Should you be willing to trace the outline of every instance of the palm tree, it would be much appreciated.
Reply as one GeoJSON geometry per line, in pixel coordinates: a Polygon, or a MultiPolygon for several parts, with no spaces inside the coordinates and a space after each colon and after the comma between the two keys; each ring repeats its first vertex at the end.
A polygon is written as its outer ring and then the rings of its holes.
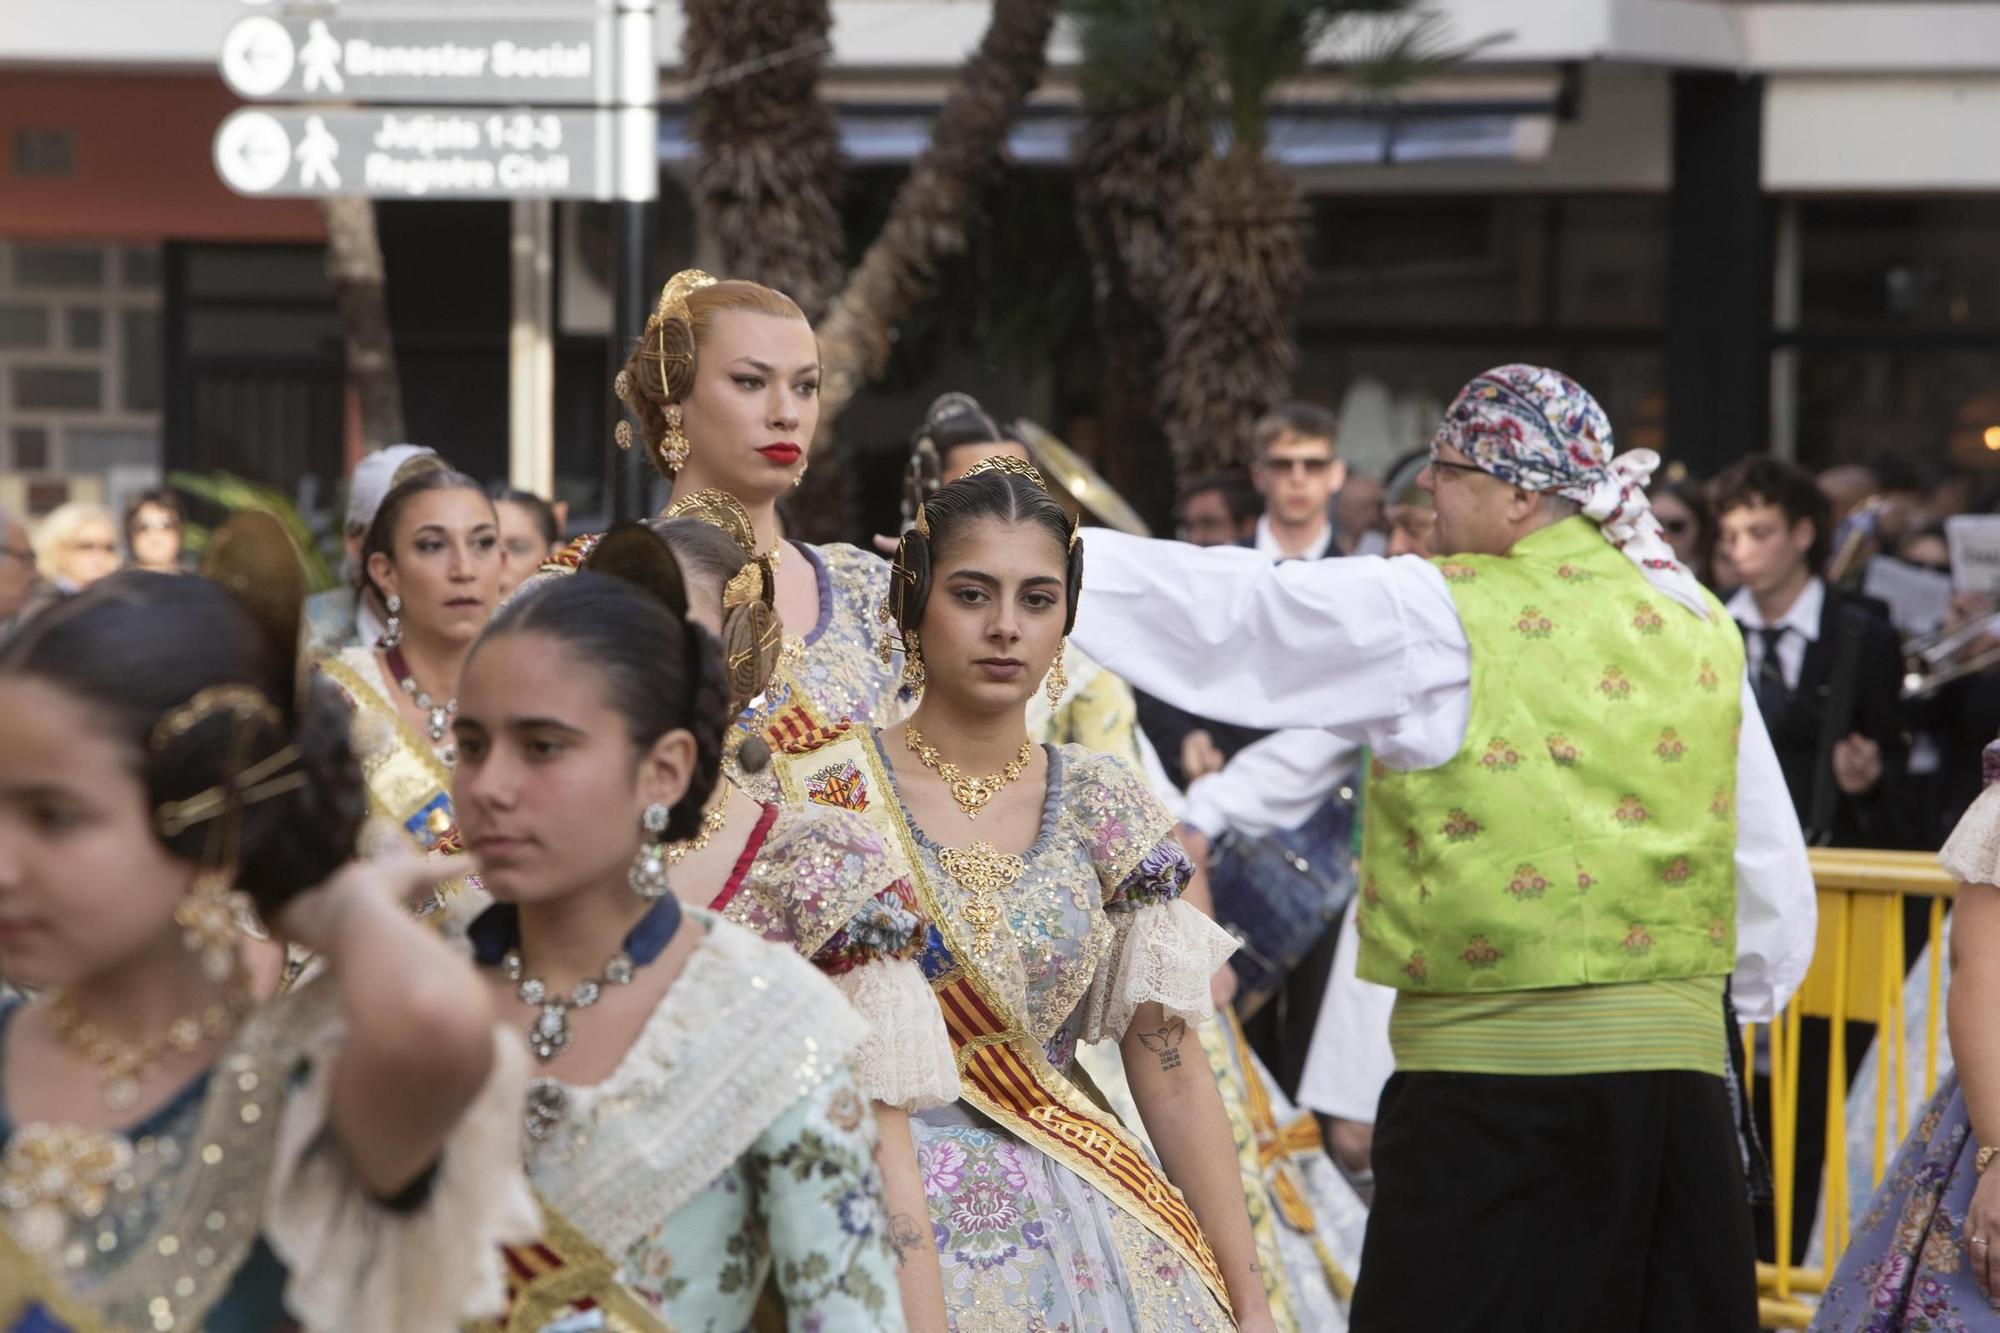
{"type": "Polygon", "coordinates": [[[326,265],[342,323],[347,383],[358,405],[362,439],[369,450],[406,439],[400,384],[387,308],[385,269],[372,198],[336,195],[320,202],[327,235],[326,265]]]}
{"type": "Polygon", "coordinates": [[[686,0],[683,62],[690,82],[691,136],[699,150],[693,172],[693,194],[708,231],[721,245],[724,272],[753,278],[792,295],[812,319],[818,319],[845,277],[845,248],[838,202],[842,184],[837,116],[819,97],[817,87],[830,46],[832,15],[829,0],[686,0]]]}
{"type": "MultiPolygon", "coordinates": [[[[965,250],[967,218],[999,174],[1007,132],[1022,103],[1041,79],[1059,0],[994,0],[991,22],[979,48],[936,117],[931,141],[898,191],[886,223],[848,279],[819,330],[823,374],[821,429],[823,433],[860,388],[880,373],[888,360],[897,323],[933,291],[938,260],[965,250]]],[[[820,444],[832,461],[831,439],[820,444]]]]}
{"type": "MultiPolygon", "coordinates": [[[[1190,81],[1184,101],[1192,115],[1216,107],[1225,145],[1215,151],[1205,118],[1198,134],[1202,151],[1190,164],[1185,153],[1161,154],[1144,163],[1163,214],[1167,256],[1158,296],[1162,340],[1156,381],[1160,415],[1180,481],[1247,461],[1253,421],[1287,393],[1298,354],[1288,306],[1306,275],[1304,245],[1307,210],[1297,182],[1268,155],[1269,106],[1274,89],[1304,71],[1337,27],[1351,23],[1361,39],[1344,62],[1362,99],[1382,99],[1413,77],[1453,64],[1474,48],[1449,49],[1445,23],[1431,14],[1398,18],[1409,0],[1071,0],[1085,23],[1086,87],[1101,86],[1093,102],[1118,114],[1126,143],[1144,143],[1136,117],[1161,115],[1159,81],[1175,70],[1190,81]],[[1153,26],[1166,52],[1185,42],[1195,54],[1134,66],[1126,33],[1136,24],[1153,26]]],[[[1123,266],[1143,268],[1161,230],[1157,211],[1145,228],[1109,229],[1124,249],[1123,266]]],[[[1115,179],[1140,183],[1138,169],[1121,169],[1115,179]]],[[[1129,325],[1113,318],[1106,326],[1120,332],[1129,325]]]]}
{"type": "Polygon", "coordinates": [[[1196,170],[1208,153],[1214,102],[1207,49],[1171,0],[1071,0],[1066,12],[1078,23],[1084,115],[1073,148],[1077,226],[1091,266],[1101,367],[1098,413],[1101,464],[1110,483],[1162,531],[1176,499],[1174,470],[1158,466],[1167,446],[1159,398],[1166,344],[1165,295],[1174,259],[1174,202],[1190,191],[1196,170]]]}

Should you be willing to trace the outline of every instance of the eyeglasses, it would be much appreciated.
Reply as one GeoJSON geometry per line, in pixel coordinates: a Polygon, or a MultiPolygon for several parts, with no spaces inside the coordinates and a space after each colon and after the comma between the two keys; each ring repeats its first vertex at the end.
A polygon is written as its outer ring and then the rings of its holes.
{"type": "Polygon", "coordinates": [[[1658,522],[1665,533],[1671,536],[1683,536],[1688,534],[1694,527],[1692,520],[1687,518],[1661,518],[1658,522]]]}
{"type": "Polygon", "coordinates": [[[1281,474],[1289,474],[1297,472],[1316,477],[1325,475],[1333,465],[1333,460],[1325,458],[1268,458],[1259,461],[1258,466],[1268,471],[1281,474]]]}
{"type": "Polygon", "coordinates": [[[1483,475],[1490,475],[1486,470],[1475,465],[1444,460],[1433,456],[1427,461],[1430,469],[1452,471],[1483,475]]]}
{"type": "Polygon", "coordinates": [[[0,546],[0,556],[10,557],[28,563],[33,563],[34,553],[31,547],[23,546],[0,546]]]}
{"type": "Polygon", "coordinates": [[[180,528],[179,521],[168,519],[148,519],[136,521],[133,525],[133,535],[155,532],[177,532],[180,528]]]}
{"type": "Polygon", "coordinates": [[[115,555],[118,549],[115,543],[111,542],[71,541],[63,544],[65,550],[80,553],[108,554],[115,555]]]}

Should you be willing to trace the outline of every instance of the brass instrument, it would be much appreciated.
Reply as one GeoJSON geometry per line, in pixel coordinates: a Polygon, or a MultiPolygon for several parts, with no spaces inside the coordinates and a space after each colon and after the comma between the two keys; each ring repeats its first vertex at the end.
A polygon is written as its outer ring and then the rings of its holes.
{"type": "Polygon", "coordinates": [[[1906,700],[1926,698],[1950,683],[2000,664],[2000,643],[1973,652],[1973,646],[1984,637],[2000,635],[2000,610],[1970,620],[1954,629],[1943,629],[1908,640],[1904,646],[1906,668],[1901,696],[1906,700]]]}
{"type": "Polygon", "coordinates": [[[1879,512],[1884,505],[1881,496],[1871,496],[1856,507],[1837,527],[1847,529],[1840,546],[1828,562],[1824,577],[1827,584],[1838,587],[1845,585],[1849,575],[1866,563],[1866,558],[1879,552],[1879,512]]]}
{"type": "Polygon", "coordinates": [[[1151,536],[1150,528],[1136,510],[1099,474],[1063,442],[1041,426],[1025,418],[1015,420],[1013,427],[1030,454],[1031,460],[1051,483],[1066,492],[1085,513],[1111,528],[1136,536],[1151,536]]]}

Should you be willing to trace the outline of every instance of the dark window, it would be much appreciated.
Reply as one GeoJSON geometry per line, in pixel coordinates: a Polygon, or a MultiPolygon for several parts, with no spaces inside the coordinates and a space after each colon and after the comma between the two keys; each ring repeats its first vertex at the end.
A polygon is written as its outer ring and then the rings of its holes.
{"type": "Polygon", "coordinates": [[[16,408],[54,410],[99,410],[102,403],[100,371],[91,369],[20,366],[12,371],[12,403],[16,408]]]}

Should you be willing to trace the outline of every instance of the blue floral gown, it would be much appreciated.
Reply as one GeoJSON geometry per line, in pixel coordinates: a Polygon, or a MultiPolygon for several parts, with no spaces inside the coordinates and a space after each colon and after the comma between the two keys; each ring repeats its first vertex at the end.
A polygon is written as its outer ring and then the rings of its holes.
{"type": "MultiPolygon", "coordinates": [[[[1039,1042],[1055,1070],[1074,1079],[1078,1043],[1122,1039],[1138,1005],[1157,1000],[1171,1017],[1194,1025],[1213,1015],[1208,979],[1235,948],[1235,941],[1179,897],[1192,869],[1171,833],[1172,819],[1138,777],[1118,759],[1076,746],[1048,747],[1048,785],[1039,836],[1024,858],[1025,875],[1006,892],[1000,938],[978,968],[992,992],[1039,1042]]],[[[941,1263],[950,1323],[957,1333],[1142,1333],[1234,1327],[1192,1266],[1089,1182],[961,1102],[914,1116],[911,1121],[941,1263]]],[[[926,874],[949,910],[965,906],[963,892],[938,861],[939,848],[909,819],[926,874]]],[[[945,965],[936,940],[925,960],[927,973],[945,965]]]]}
{"type": "MultiPolygon", "coordinates": [[[[1942,1080],[1870,1201],[1810,1326],[1826,1333],[1955,1333],[2000,1327],[2000,1315],[1980,1292],[1967,1258],[1966,1213],[1978,1180],[1974,1161],[1980,1145],[1974,1136],[1956,1070],[1942,1080]]],[[[1959,883],[2000,884],[2000,742],[1995,742],[1985,752],[1986,786],[1939,854],[1944,867],[1959,883]]]]}

